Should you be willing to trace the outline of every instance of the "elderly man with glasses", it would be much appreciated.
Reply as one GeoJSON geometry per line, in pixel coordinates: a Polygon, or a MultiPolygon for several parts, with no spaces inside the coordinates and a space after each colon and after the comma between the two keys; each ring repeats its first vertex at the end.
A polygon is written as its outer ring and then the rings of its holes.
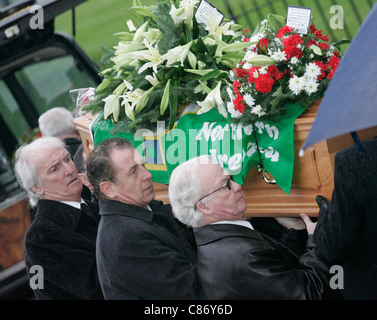
{"type": "Polygon", "coordinates": [[[256,232],[244,215],[247,206],[242,191],[242,186],[234,182],[229,174],[220,166],[212,162],[211,157],[201,156],[190,160],[178,166],[171,175],[169,186],[169,196],[174,214],[182,223],[193,227],[198,250],[198,266],[200,278],[207,299],[317,299],[330,298],[326,295],[331,293],[329,286],[330,275],[328,263],[320,254],[316,247],[312,238],[315,225],[307,215],[302,214],[309,235],[306,250],[300,258],[280,243],[262,233],[256,232]]]}

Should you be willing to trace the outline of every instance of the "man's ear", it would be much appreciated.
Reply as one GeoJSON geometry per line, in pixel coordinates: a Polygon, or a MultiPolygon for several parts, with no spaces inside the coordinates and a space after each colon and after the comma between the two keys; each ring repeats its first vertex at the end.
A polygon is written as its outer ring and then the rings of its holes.
{"type": "Polygon", "coordinates": [[[206,215],[208,216],[213,214],[213,212],[211,208],[201,201],[200,200],[197,204],[196,202],[196,209],[202,213],[204,214],[202,215],[206,215]]]}
{"type": "Polygon", "coordinates": [[[90,183],[87,177],[86,173],[80,173],[78,174],[80,178],[80,179],[84,185],[90,189],[92,192],[93,190],[93,188],[90,183]]]}
{"type": "Polygon", "coordinates": [[[40,186],[38,185],[36,185],[30,188],[36,193],[40,195],[43,195],[45,193],[44,189],[40,186]]]}
{"type": "Polygon", "coordinates": [[[116,194],[114,190],[113,189],[113,183],[108,181],[102,181],[99,186],[101,191],[109,198],[112,199],[114,198],[116,194]]]}

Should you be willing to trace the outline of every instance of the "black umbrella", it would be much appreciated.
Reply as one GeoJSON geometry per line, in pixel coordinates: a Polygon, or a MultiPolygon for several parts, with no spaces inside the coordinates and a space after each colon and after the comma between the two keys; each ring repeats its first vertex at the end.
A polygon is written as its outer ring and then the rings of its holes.
{"type": "Polygon", "coordinates": [[[324,96],[310,132],[302,148],[301,152],[310,146],[320,141],[348,133],[352,133],[356,143],[357,139],[356,131],[372,127],[377,125],[377,2],[371,10],[365,19],[340,62],[333,78],[330,82],[324,96]]]}

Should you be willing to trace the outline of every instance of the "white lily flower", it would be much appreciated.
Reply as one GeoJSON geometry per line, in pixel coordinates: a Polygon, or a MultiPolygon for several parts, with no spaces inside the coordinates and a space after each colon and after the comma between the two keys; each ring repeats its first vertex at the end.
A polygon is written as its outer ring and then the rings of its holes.
{"type": "Polygon", "coordinates": [[[136,44],[128,43],[120,41],[117,46],[113,47],[117,50],[116,51],[113,58],[111,58],[115,65],[118,70],[123,66],[126,65],[135,65],[135,54],[140,50],[145,48],[146,47],[142,44],[136,44]]]}
{"type": "Polygon", "coordinates": [[[113,114],[113,118],[116,123],[118,120],[120,109],[120,99],[119,101],[120,96],[124,91],[126,89],[126,85],[125,83],[121,83],[113,92],[114,93],[101,100],[105,102],[104,109],[104,119],[107,119],[110,114],[113,114]]]}
{"type": "Polygon", "coordinates": [[[120,41],[119,41],[117,46],[114,47],[115,50],[116,48],[115,55],[117,55],[137,51],[145,48],[146,47],[142,44],[137,44],[128,42],[120,41]]]}
{"type": "Polygon", "coordinates": [[[160,83],[158,79],[157,78],[157,77],[156,73],[153,73],[153,76],[149,75],[148,74],[145,78],[152,86],[156,86],[160,83]]]}
{"type": "MultiPolygon", "coordinates": [[[[101,100],[105,102],[104,109],[104,119],[106,119],[115,111],[113,110],[119,109],[119,96],[115,94],[110,94],[112,95],[109,95],[105,98],[101,100]]],[[[114,115],[117,113],[116,111],[114,115]]]]}
{"type": "Polygon", "coordinates": [[[121,105],[125,107],[125,113],[127,117],[133,121],[135,121],[135,116],[134,111],[131,106],[128,102],[127,100],[123,99],[123,100],[121,104],[121,105]]]}
{"type": "Polygon", "coordinates": [[[157,50],[150,45],[146,39],[143,39],[144,44],[148,49],[149,50],[145,50],[139,51],[134,55],[140,58],[139,59],[143,60],[147,60],[151,62],[144,63],[139,69],[138,72],[139,75],[141,73],[148,68],[152,66],[154,73],[157,73],[157,67],[164,62],[164,60],[157,50]]]}
{"type": "Polygon", "coordinates": [[[184,21],[185,17],[183,14],[184,13],[184,9],[179,7],[177,9],[173,3],[171,9],[169,13],[173,20],[176,27],[177,27],[181,24],[180,23],[184,21]]]}
{"type": "Polygon", "coordinates": [[[135,90],[130,92],[128,92],[126,96],[128,101],[132,104],[131,105],[132,110],[133,110],[138,101],[144,93],[144,90],[138,89],[135,90]]]}
{"type": "Polygon", "coordinates": [[[192,44],[192,40],[190,42],[183,46],[178,46],[172,49],[171,49],[165,54],[161,57],[162,59],[167,60],[167,66],[168,66],[176,62],[180,62],[183,67],[183,63],[187,56],[189,51],[192,44]]]}
{"type": "Polygon", "coordinates": [[[141,43],[141,42],[144,38],[144,34],[146,31],[148,25],[148,21],[146,21],[142,26],[137,29],[132,40],[132,42],[137,43],[141,43]]]}
{"type": "Polygon", "coordinates": [[[134,25],[132,20],[128,20],[127,22],[127,26],[128,26],[130,32],[132,32],[136,30],[136,27],[134,25]]]}
{"type": "Polygon", "coordinates": [[[220,23],[216,10],[213,10],[213,14],[211,18],[210,18],[206,27],[206,29],[209,33],[209,35],[214,35],[220,38],[221,38],[222,35],[229,35],[236,36],[236,33],[229,28],[235,23],[233,21],[224,23],[220,25],[220,23]]]}
{"type": "Polygon", "coordinates": [[[178,27],[183,20],[187,26],[191,29],[193,28],[193,21],[195,6],[198,1],[199,0],[182,0],[180,3],[179,8],[176,8],[173,3],[169,13],[172,18],[174,22],[176,27],[178,27]]]}
{"type": "Polygon", "coordinates": [[[159,29],[153,28],[149,28],[147,32],[144,32],[143,37],[152,45],[157,41],[162,38],[162,33],[159,29]]]}
{"type": "Polygon", "coordinates": [[[220,90],[221,86],[221,82],[219,82],[215,88],[215,89],[210,92],[207,96],[204,101],[200,102],[201,101],[197,101],[197,104],[201,107],[198,112],[197,114],[202,114],[207,112],[212,109],[215,105],[217,105],[218,111],[225,117],[227,117],[227,113],[226,113],[224,101],[222,100],[220,90]]]}

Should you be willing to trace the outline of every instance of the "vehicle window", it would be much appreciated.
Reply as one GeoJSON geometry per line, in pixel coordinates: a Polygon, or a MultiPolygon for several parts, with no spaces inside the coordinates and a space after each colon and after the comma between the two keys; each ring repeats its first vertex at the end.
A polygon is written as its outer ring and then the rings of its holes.
{"type": "Polygon", "coordinates": [[[12,94],[6,85],[3,80],[0,80],[0,112],[1,116],[14,136],[20,144],[24,139],[30,135],[31,130],[19,108],[19,106],[15,100],[12,94]]]}
{"type": "Polygon", "coordinates": [[[20,1],[18,0],[0,0],[0,8],[11,5],[11,4],[15,4],[20,1]]]}
{"type": "Polygon", "coordinates": [[[38,112],[40,114],[54,107],[64,107],[73,111],[73,102],[68,92],[73,89],[91,86],[95,88],[97,84],[87,72],[78,68],[72,56],[64,56],[49,60],[35,63],[24,67],[15,73],[16,78],[25,91],[30,97],[38,112]]]}

